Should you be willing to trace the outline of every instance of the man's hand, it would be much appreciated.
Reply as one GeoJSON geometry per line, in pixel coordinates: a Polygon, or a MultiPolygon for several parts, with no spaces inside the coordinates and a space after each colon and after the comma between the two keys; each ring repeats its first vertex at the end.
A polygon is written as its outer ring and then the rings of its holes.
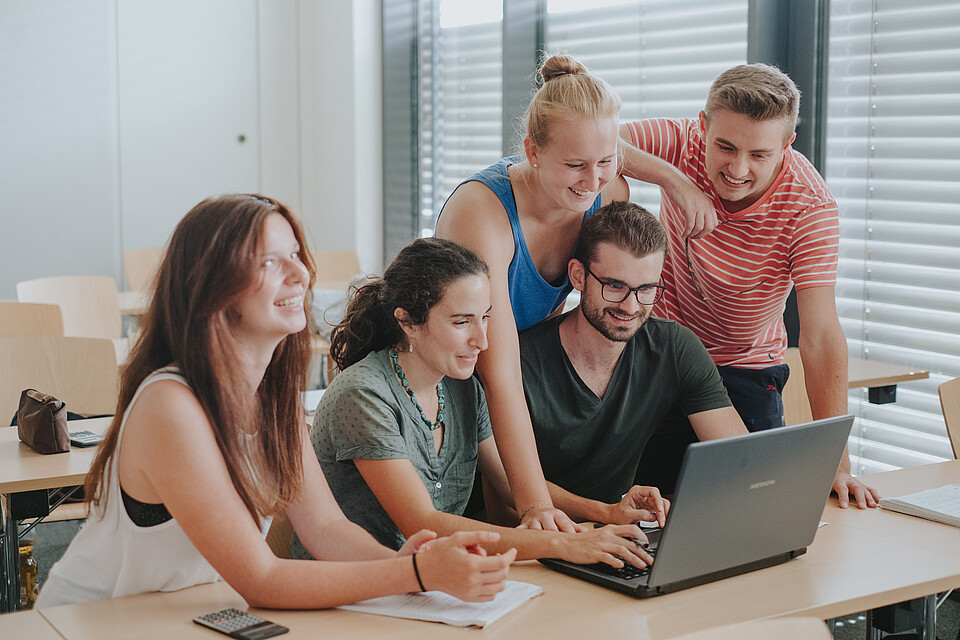
{"type": "Polygon", "coordinates": [[[717,213],[713,203],[695,184],[683,175],[678,175],[668,184],[663,186],[663,189],[671,200],[678,205],[684,215],[685,225],[682,234],[684,238],[698,239],[710,234],[718,225],[717,213]]]}
{"type": "Polygon", "coordinates": [[[841,471],[836,474],[832,489],[837,493],[839,501],[839,506],[846,509],[849,505],[849,497],[853,496],[857,505],[860,509],[873,508],[877,507],[880,497],[878,492],[874,489],[865,485],[856,478],[845,472],[841,471]]]}
{"type": "Polygon", "coordinates": [[[633,524],[639,522],[645,522],[656,521],[661,528],[665,525],[666,516],[670,507],[669,501],[662,497],[658,489],[654,487],[634,485],[624,496],[619,503],[609,505],[608,515],[605,521],[609,524],[633,524]]]}

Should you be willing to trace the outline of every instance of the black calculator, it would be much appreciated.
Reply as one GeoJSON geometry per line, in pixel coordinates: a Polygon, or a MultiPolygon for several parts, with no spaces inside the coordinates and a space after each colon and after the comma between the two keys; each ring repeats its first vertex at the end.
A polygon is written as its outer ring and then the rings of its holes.
{"type": "Polygon", "coordinates": [[[82,447],[88,447],[97,445],[103,440],[103,436],[87,430],[69,430],[70,441],[73,446],[82,447]]]}
{"type": "Polygon", "coordinates": [[[193,618],[194,622],[223,633],[231,637],[243,640],[258,640],[283,634],[289,631],[289,629],[244,611],[234,608],[230,608],[193,618]]]}

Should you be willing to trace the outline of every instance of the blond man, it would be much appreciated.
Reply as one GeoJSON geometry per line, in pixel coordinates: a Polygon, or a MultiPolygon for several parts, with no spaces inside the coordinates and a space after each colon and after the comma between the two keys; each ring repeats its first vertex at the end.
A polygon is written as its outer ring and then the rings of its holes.
{"type": "MultiPolygon", "coordinates": [[[[689,327],[702,341],[719,369],[730,398],[748,429],[754,431],[783,425],[782,389],[789,372],[782,359],[788,342],[782,317],[789,292],[796,287],[800,322],[799,343],[813,418],[846,414],[847,348],[834,303],[839,234],[837,203],[819,173],[801,154],[792,149],[801,95],[792,80],[778,69],[764,64],[739,65],[722,73],[711,86],[704,110],[694,119],[654,119],[622,124],[625,175],[659,184],[663,195],[660,218],[669,236],[669,247],[663,273],[666,291],[655,312],[689,327]]],[[[876,507],[878,494],[851,476],[849,457],[845,456],[833,485],[844,508],[852,495],[859,508],[876,507]]]]}

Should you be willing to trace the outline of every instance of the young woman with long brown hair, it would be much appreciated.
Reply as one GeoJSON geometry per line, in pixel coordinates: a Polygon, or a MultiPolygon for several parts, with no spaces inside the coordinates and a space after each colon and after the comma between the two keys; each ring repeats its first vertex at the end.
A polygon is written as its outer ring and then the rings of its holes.
{"type": "Polygon", "coordinates": [[[502,589],[511,557],[485,556],[480,546],[497,540],[496,533],[464,533],[440,539],[430,531],[418,531],[399,551],[388,549],[345,518],[329,490],[305,433],[299,396],[309,359],[309,305],[304,302],[315,276],[298,219],[280,203],[260,195],[233,195],[201,202],[177,225],[159,271],[155,294],[123,375],[117,412],[86,481],[86,495],[91,504],[89,519],[43,586],[38,605],[47,606],[157,590],[173,590],[223,578],[252,606],[319,609],[377,596],[420,590],[423,584],[469,600],[489,600],[502,589]],[[263,538],[269,517],[285,512],[310,553],[324,562],[277,559],[263,538]]]}

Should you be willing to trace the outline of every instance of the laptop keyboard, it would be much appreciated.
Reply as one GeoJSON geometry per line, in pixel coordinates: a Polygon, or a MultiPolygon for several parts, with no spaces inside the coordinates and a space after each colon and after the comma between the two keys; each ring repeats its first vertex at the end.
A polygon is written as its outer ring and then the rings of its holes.
{"type": "MultiPolygon", "coordinates": [[[[642,569],[625,562],[623,567],[616,568],[604,563],[599,563],[587,566],[596,571],[601,573],[622,579],[628,580],[644,576],[650,573],[650,566],[642,569]]],[[[645,549],[650,555],[655,557],[658,544],[652,543],[645,549]]]]}
{"type": "Polygon", "coordinates": [[[640,577],[649,574],[650,568],[641,569],[629,564],[625,564],[622,568],[616,568],[604,563],[599,563],[591,565],[586,565],[590,568],[600,573],[621,579],[628,580],[640,577]]]}

